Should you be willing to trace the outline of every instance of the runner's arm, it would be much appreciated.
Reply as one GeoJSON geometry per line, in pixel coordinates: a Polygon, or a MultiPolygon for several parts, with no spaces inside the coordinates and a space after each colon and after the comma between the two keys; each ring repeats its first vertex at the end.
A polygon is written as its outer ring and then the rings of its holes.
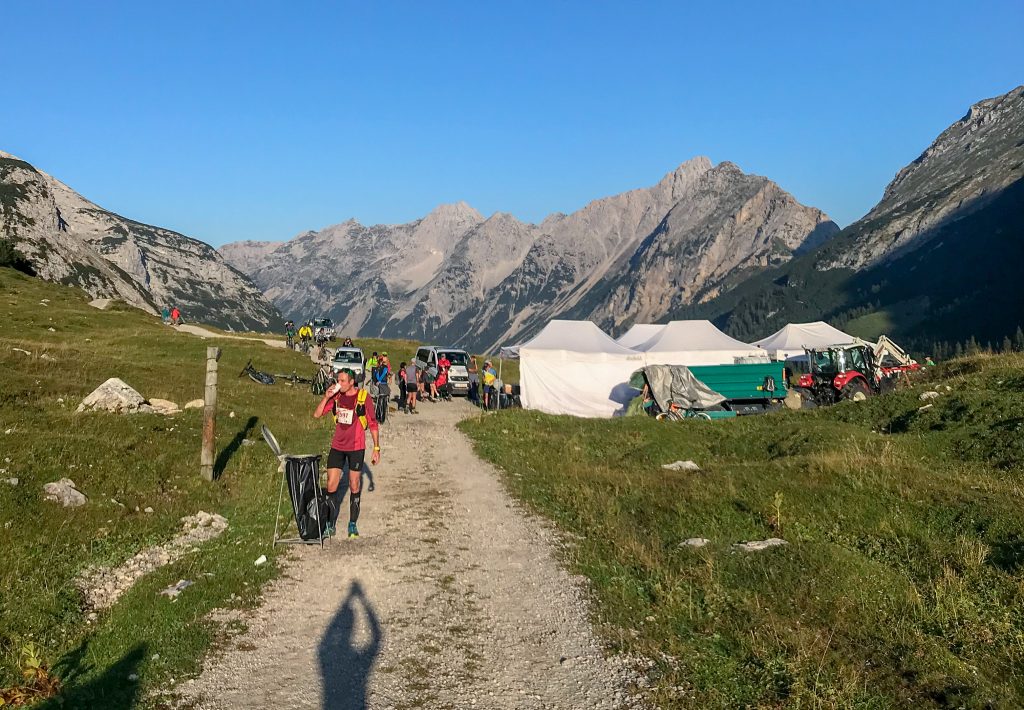
{"type": "Polygon", "coordinates": [[[313,416],[318,419],[327,414],[330,408],[330,405],[341,386],[336,383],[325,392],[325,395],[315,410],[313,416]]]}

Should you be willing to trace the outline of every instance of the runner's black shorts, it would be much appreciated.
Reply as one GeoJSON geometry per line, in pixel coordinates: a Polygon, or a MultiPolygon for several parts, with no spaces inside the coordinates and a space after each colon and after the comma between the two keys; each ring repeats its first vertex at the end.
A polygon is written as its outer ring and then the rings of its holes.
{"type": "Polygon", "coordinates": [[[362,471],[365,458],[365,450],[351,451],[345,452],[332,448],[328,456],[327,463],[327,468],[343,469],[347,462],[351,471],[362,471]]]}

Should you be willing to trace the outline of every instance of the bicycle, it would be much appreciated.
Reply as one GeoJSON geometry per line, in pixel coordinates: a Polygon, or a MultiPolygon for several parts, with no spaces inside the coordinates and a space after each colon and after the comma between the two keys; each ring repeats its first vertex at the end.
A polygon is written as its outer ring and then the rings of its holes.
{"type": "Polygon", "coordinates": [[[271,385],[275,384],[275,377],[268,373],[256,370],[253,366],[250,359],[238,376],[248,375],[251,380],[257,383],[265,385],[271,385]]]}

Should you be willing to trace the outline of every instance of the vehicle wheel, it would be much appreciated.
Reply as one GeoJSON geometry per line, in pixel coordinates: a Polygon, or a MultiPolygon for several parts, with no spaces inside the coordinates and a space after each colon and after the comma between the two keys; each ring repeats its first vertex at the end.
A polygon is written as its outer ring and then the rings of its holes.
{"type": "Polygon", "coordinates": [[[847,383],[844,387],[842,393],[844,399],[852,401],[863,401],[869,396],[870,390],[866,382],[860,378],[856,378],[847,383]]]}
{"type": "Polygon", "coordinates": [[[697,412],[693,414],[692,418],[701,420],[710,421],[712,420],[711,416],[705,412],[697,412]]]}

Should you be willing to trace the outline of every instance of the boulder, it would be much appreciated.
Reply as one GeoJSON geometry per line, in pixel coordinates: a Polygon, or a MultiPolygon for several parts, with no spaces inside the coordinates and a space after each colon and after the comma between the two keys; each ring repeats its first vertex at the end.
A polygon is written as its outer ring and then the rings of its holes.
{"type": "Polygon", "coordinates": [[[927,401],[936,398],[940,396],[939,392],[935,391],[927,391],[920,394],[919,399],[921,401],[927,401]]]}
{"type": "Polygon", "coordinates": [[[106,310],[111,303],[111,299],[98,298],[89,302],[89,305],[95,308],[102,310],[106,310]]]}
{"type": "Polygon", "coordinates": [[[87,410],[126,413],[150,412],[154,411],[140,393],[118,378],[110,378],[98,387],[84,399],[77,409],[79,413],[87,410]]]}
{"type": "Polygon", "coordinates": [[[789,409],[794,410],[800,410],[803,405],[803,398],[801,394],[794,389],[789,389],[786,396],[783,401],[785,406],[789,409]]]}
{"type": "Polygon", "coordinates": [[[54,502],[59,502],[65,507],[77,507],[83,505],[87,502],[87,497],[76,488],[74,483],[71,479],[63,478],[58,481],[45,484],[43,487],[45,494],[45,499],[54,502]]]}
{"type": "Polygon", "coordinates": [[[681,543],[680,543],[679,547],[688,547],[699,548],[704,546],[711,542],[710,540],[705,538],[699,537],[687,539],[681,543]]]}
{"type": "Polygon", "coordinates": [[[187,410],[197,408],[202,408],[206,405],[203,399],[195,399],[188,402],[183,405],[183,409],[187,410]]]}
{"type": "Polygon", "coordinates": [[[701,471],[700,467],[694,462],[690,460],[678,461],[668,464],[662,465],[663,469],[674,471],[701,471]]]}
{"type": "Polygon", "coordinates": [[[152,398],[147,401],[155,413],[166,415],[170,415],[180,413],[181,411],[177,404],[172,401],[158,398],[152,398]]]}

